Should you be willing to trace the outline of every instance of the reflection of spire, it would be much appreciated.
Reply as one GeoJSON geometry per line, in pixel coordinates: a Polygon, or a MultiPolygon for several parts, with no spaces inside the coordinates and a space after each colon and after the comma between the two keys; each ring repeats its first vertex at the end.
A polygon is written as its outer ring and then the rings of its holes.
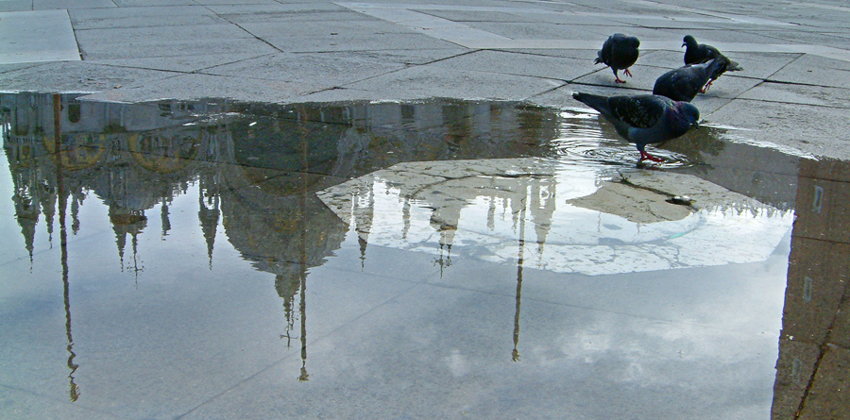
{"type": "Polygon", "coordinates": [[[165,238],[164,237],[168,235],[168,231],[171,229],[171,225],[169,217],[169,210],[168,203],[165,198],[163,198],[160,215],[161,221],[161,237],[165,238]]]}
{"type": "Polygon", "coordinates": [[[492,195],[488,197],[488,201],[489,205],[488,204],[487,221],[487,228],[492,232],[495,228],[495,220],[496,200],[496,196],[492,195]]]}
{"type": "Polygon", "coordinates": [[[198,215],[204,237],[206,241],[210,270],[212,267],[212,260],[215,238],[220,214],[219,195],[213,193],[208,189],[201,188],[199,191],[199,210],[198,215]]]}
{"type": "Polygon", "coordinates": [[[114,206],[110,206],[109,211],[109,216],[113,226],[113,230],[116,236],[116,243],[118,247],[122,270],[124,269],[124,252],[127,234],[131,234],[131,240],[133,256],[133,268],[136,275],[143,269],[139,267],[137,256],[138,234],[142,232],[147,223],[147,218],[142,210],[130,210],[118,208],[114,206]]]}
{"type": "Polygon", "coordinates": [[[360,198],[356,197],[353,201],[353,213],[355,225],[355,229],[358,235],[358,242],[360,246],[361,257],[361,268],[365,268],[365,256],[368,243],[368,237],[371,230],[373,220],[375,200],[374,195],[374,185],[368,191],[365,198],[360,198]]]}
{"type": "Polygon", "coordinates": [[[281,334],[280,338],[287,338],[287,348],[289,348],[291,343],[290,331],[294,328],[293,303],[293,299],[298,292],[300,285],[300,276],[296,275],[289,275],[277,274],[275,280],[275,288],[279,296],[283,298],[284,313],[286,321],[285,334],[281,334]]]}
{"type": "Polygon", "coordinates": [[[406,240],[409,232],[410,226],[410,211],[411,207],[410,202],[410,197],[406,196],[405,195],[402,207],[402,218],[403,220],[402,239],[406,240]]]}
{"type": "Polygon", "coordinates": [[[555,194],[556,185],[551,178],[532,178],[533,183],[530,194],[531,202],[529,206],[531,210],[531,217],[534,224],[538,247],[538,256],[542,261],[544,246],[550,229],[552,216],[554,213],[556,205],[555,194]]]}
{"type": "Polygon", "coordinates": [[[82,192],[80,187],[78,185],[77,187],[71,196],[72,198],[71,207],[72,227],[72,231],[75,236],[78,233],[80,228],[79,213],[79,208],[85,196],[82,192]]]}
{"type": "Polygon", "coordinates": [[[440,257],[436,262],[440,265],[442,274],[442,269],[451,266],[451,250],[459,221],[462,206],[455,203],[445,206],[439,206],[433,210],[430,220],[430,224],[439,234],[440,257]],[[447,252],[447,256],[442,255],[444,250],[447,252]]]}
{"type": "Polygon", "coordinates": [[[516,301],[513,340],[514,346],[512,352],[512,361],[516,362],[520,360],[520,355],[518,349],[520,326],[520,316],[521,294],[523,275],[524,254],[525,240],[525,223],[524,219],[526,210],[524,205],[520,212],[520,220],[518,246],[517,265],[517,278],[516,301]]]}
{"type": "Polygon", "coordinates": [[[39,210],[37,206],[32,206],[31,198],[24,194],[20,194],[17,189],[13,199],[15,206],[15,213],[17,221],[21,229],[25,244],[30,260],[32,266],[33,258],[35,229],[38,222],[39,210]]]}
{"type": "Polygon", "coordinates": [[[56,204],[56,189],[44,182],[37,184],[37,188],[41,190],[38,193],[37,198],[40,202],[41,211],[45,216],[45,222],[47,230],[49,243],[52,249],[52,241],[53,227],[56,204]]]}

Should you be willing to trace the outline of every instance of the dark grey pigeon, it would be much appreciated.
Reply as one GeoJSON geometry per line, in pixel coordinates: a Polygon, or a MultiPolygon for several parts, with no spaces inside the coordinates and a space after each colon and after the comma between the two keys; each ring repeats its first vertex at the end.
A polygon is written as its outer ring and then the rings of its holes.
{"type": "Polygon", "coordinates": [[[666,97],[657,95],[616,96],[608,97],[576,92],[572,96],[577,100],[600,112],[602,116],[613,124],[618,134],[630,142],[634,143],[641,154],[641,161],[647,159],[657,162],[663,161],[645,151],[645,145],[652,143],[661,143],[682,136],[693,126],[698,127],[699,111],[694,105],[687,102],[675,101],[666,97]]]}
{"type": "Polygon", "coordinates": [[[600,50],[594,64],[603,63],[610,67],[615,75],[615,82],[620,83],[626,83],[625,80],[620,79],[618,75],[618,70],[624,70],[624,74],[632,78],[632,73],[627,69],[634,64],[638,58],[640,41],[635,37],[625,35],[621,33],[615,33],[605,41],[601,50],[600,50]]]}
{"type": "Polygon", "coordinates": [[[730,71],[740,71],[744,69],[736,62],[729,59],[725,56],[716,48],[710,45],[704,44],[699,44],[692,35],[685,35],[682,46],[686,48],[684,59],[685,64],[695,64],[704,63],[710,60],[719,58],[722,62],[721,68],[713,75],[705,86],[700,92],[704,93],[712,83],[716,79],[725,72],[730,71]]]}
{"type": "Polygon", "coordinates": [[[704,63],[688,65],[667,72],[660,76],[656,81],[653,90],[653,94],[665,96],[676,101],[681,101],[690,102],[701,90],[722,68],[725,64],[722,59],[716,58],[704,63]]]}

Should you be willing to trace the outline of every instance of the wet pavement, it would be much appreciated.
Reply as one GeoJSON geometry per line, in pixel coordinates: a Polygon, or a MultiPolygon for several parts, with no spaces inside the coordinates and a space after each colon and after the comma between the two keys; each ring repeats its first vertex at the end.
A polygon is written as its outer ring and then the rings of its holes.
{"type": "Polygon", "coordinates": [[[396,3],[229,1],[81,0],[66,2],[6,0],[0,7],[0,61],[0,130],[5,158],[0,165],[0,318],[0,417],[17,419],[328,418],[850,419],[850,339],[848,170],[846,6],[821,3],[668,4],[627,0],[609,6],[540,2],[396,3]],[[694,101],[704,118],[700,129],[651,150],[664,164],[635,165],[639,155],[609,124],[571,98],[570,92],[640,93],[651,89],[655,77],[681,64],[683,34],[719,46],[746,70],[725,75],[694,101]],[[616,30],[641,37],[641,56],[625,86],[616,87],[609,69],[591,65],[601,41],[616,30]]]}
{"type": "MultiPolygon", "coordinates": [[[[485,417],[550,418],[569,410],[588,418],[767,418],[775,397],[794,399],[800,389],[773,394],[789,257],[805,260],[824,239],[815,238],[800,251],[791,237],[800,162],[807,162],[806,176],[818,177],[819,161],[734,141],[727,129],[705,128],[659,154],[669,161],[656,169],[635,167],[636,152],[589,114],[508,102],[447,101],[281,105],[220,101],[119,104],[76,100],[74,95],[5,95],[1,99],[4,121],[5,178],[3,287],[4,412],[20,418],[234,418],[248,411],[263,416],[356,418],[485,417]],[[728,154],[771,157],[771,168],[742,168],[728,154]]],[[[791,344],[792,386],[801,382],[815,349],[800,332],[791,344]]],[[[841,281],[822,293],[837,307],[841,281]]],[[[840,213],[820,194],[819,208],[840,213]]],[[[823,227],[812,222],[807,238],[823,227]]],[[[824,341],[823,325],[812,341],[824,341]]]]}

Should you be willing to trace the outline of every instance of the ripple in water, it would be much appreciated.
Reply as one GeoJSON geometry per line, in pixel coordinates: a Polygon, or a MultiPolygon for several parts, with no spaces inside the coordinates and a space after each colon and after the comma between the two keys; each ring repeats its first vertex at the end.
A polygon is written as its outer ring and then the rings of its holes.
{"type": "Polygon", "coordinates": [[[634,144],[628,142],[622,139],[612,130],[608,131],[602,128],[596,114],[587,114],[583,113],[575,114],[565,112],[561,115],[563,119],[559,127],[559,137],[551,141],[551,150],[559,159],[577,163],[606,166],[641,166],[665,169],[689,167],[694,165],[686,155],[648,145],[648,151],[655,156],[664,159],[664,163],[645,161],[638,164],[640,155],[634,144]]]}

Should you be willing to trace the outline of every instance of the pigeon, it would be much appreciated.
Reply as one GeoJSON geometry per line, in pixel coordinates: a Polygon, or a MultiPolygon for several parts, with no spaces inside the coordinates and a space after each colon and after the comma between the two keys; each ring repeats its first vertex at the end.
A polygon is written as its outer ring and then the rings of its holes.
{"type": "Polygon", "coordinates": [[[653,90],[653,94],[665,96],[675,101],[683,101],[688,102],[692,101],[697,94],[712,78],[718,77],[726,63],[721,59],[717,57],[706,62],[697,64],[690,64],[667,72],[660,76],[656,81],[653,90]]]}
{"type": "Polygon", "coordinates": [[[616,33],[605,40],[601,50],[600,50],[594,64],[603,63],[610,67],[615,75],[615,82],[620,83],[626,83],[625,80],[620,79],[618,75],[618,70],[624,70],[624,74],[632,78],[632,73],[627,69],[634,64],[638,58],[640,41],[635,37],[625,35],[621,33],[616,33]]]}
{"type": "Polygon", "coordinates": [[[657,162],[664,161],[645,151],[645,145],[652,143],[661,143],[684,135],[693,126],[698,128],[699,111],[693,104],[681,101],[675,101],[663,96],[647,94],[631,96],[616,96],[608,97],[578,92],[574,92],[573,97],[577,100],[600,112],[602,116],[613,124],[618,134],[630,142],[635,143],[637,148],[641,155],[640,162],[647,159],[657,162]]]}
{"type": "Polygon", "coordinates": [[[738,63],[727,58],[716,48],[710,45],[704,44],[699,44],[692,35],[685,35],[682,46],[686,48],[684,59],[685,64],[697,64],[706,62],[710,60],[719,58],[725,65],[720,68],[709,80],[705,87],[699,92],[704,93],[712,83],[715,80],[726,71],[740,71],[744,69],[738,63]]]}

